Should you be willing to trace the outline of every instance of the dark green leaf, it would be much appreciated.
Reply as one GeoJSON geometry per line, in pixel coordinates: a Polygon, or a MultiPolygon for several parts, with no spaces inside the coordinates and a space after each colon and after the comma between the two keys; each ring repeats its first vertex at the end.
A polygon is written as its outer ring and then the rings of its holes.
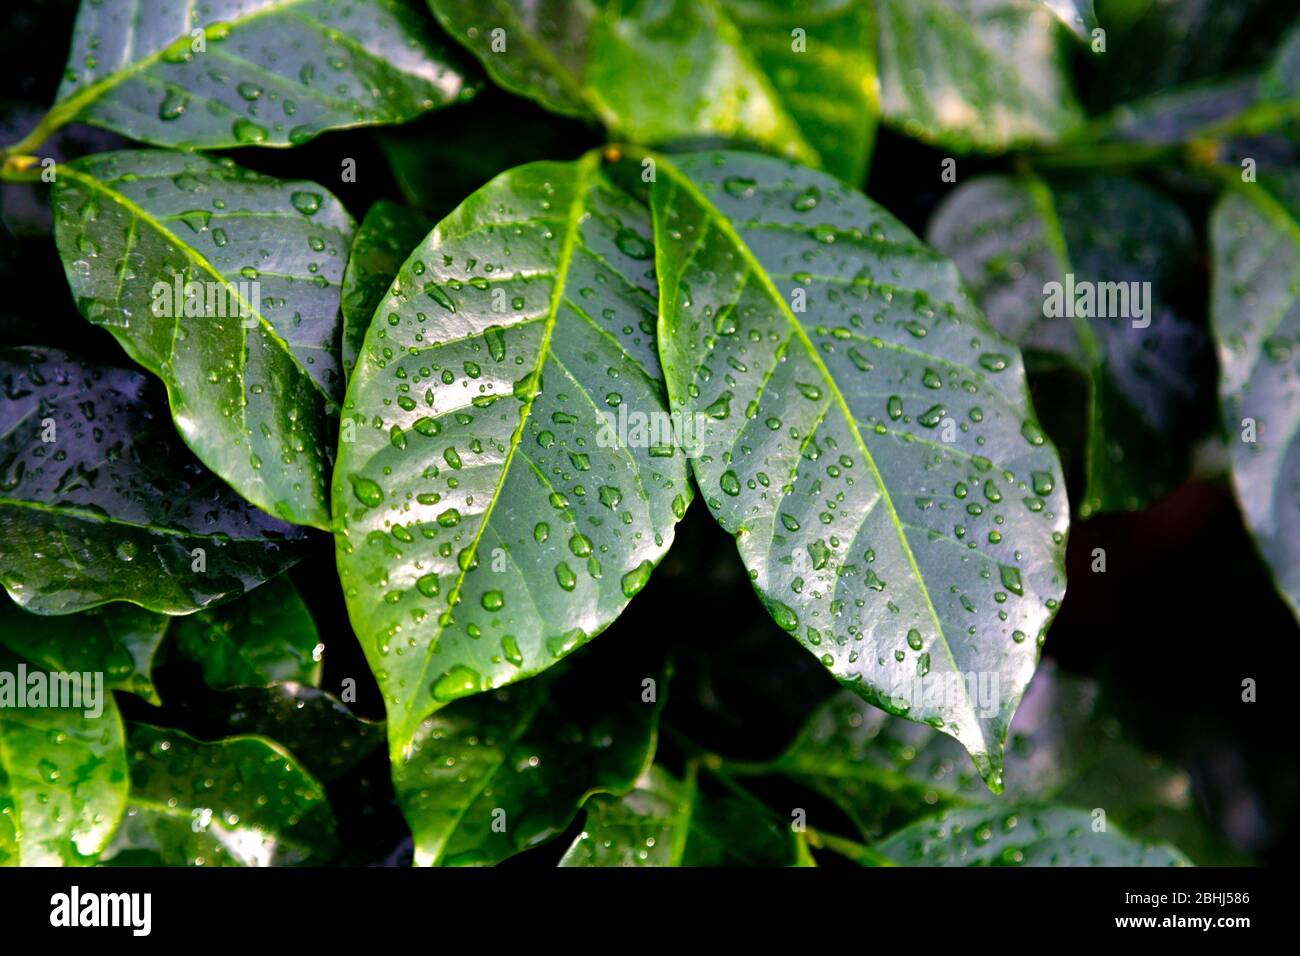
{"type": "Polygon", "coordinates": [[[201,460],[251,502],[285,520],[328,529],[326,494],[335,403],[343,385],[338,358],[339,289],[355,224],[334,196],[314,183],[277,180],[201,156],[157,151],[126,151],[91,156],[60,168],[53,194],[58,245],[73,294],[87,319],[110,330],[135,360],[165,381],[178,431],[201,460]],[[192,280],[203,300],[174,292],[192,280]]]}
{"type": "Polygon", "coordinates": [[[1221,369],[1219,389],[1235,489],[1248,525],[1280,591],[1295,614],[1300,615],[1300,375],[1300,296],[1295,278],[1300,272],[1300,174],[1289,173],[1231,187],[1215,211],[1211,227],[1215,275],[1211,310],[1221,369]]]}
{"type": "Polygon", "coordinates": [[[128,603],[114,603],[74,615],[38,616],[24,611],[0,596],[0,641],[12,651],[48,670],[68,672],[103,672],[106,687],[132,692],[155,704],[160,702],[152,681],[153,660],[171,619],[128,603]]]}
{"type": "Polygon", "coordinates": [[[588,653],[529,681],[448,706],[422,723],[407,754],[395,759],[393,774],[397,795],[413,835],[416,865],[490,865],[562,833],[591,793],[627,793],[650,764],[655,750],[665,675],[661,662],[634,655],[612,667],[596,670],[588,653]]]}
{"type": "Polygon", "coordinates": [[[697,137],[735,136],[827,169],[857,182],[863,175],[878,109],[871,15],[868,5],[846,0],[823,0],[804,11],[770,0],[727,0],[705,4],[684,0],[634,4],[605,4],[512,0],[487,7],[473,0],[428,0],[444,27],[480,58],[494,81],[561,114],[597,119],[614,133],[647,144],[697,137]]]}
{"type": "Polygon", "coordinates": [[[313,685],[319,682],[321,642],[315,623],[302,599],[287,577],[282,576],[258,588],[242,599],[177,620],[173,626],[175,645],[181,657],[201,664],[207,684],[216,688],[266,686],[276,682],[293,681],[313,685]]]}
{"type": "Polygon", "coordinates": [[[351,619],[386,698],[391,750],[399,754],[426,716],[457,697],[507,684],[545,669],[604,629],[639,591],[672,541],[674,526],[692,497],[683,456],[674,446],[655,352],[653,248],[647,211],[608,180],[593,153],[576,164],[542,163],[521,167],[493,180],[438,226],[406,261],[375,316],[349,387],[334,492],[338,564],[351,619]]]}
{"type": "MultiPolygon", "coordinates": [[[[81,690],[80,700],[70,698],[60,703],[80,703],[78,708],[57,708],[49,695],[39,705],[32,700],[34,668],[0,649],[0,866],[89,865],[109,841],[123,813],[127,797],[127,764],[122,723],[111,694],[106,688],[81,690]],[[26,707],[19,708],[17,694],[25,694],[26,707]]],[[[40,684],[52,691],[57,685],[46,674],[40,684]]]]}
{"type": "Polygon", "coordinates": [[[58,352],[33,349],[0,349],[0,382],[5,396],[0,415],[0,538],[23,544],[0,551],[0,582],[27,611],[59,615],[114,601],[128,601],[154,611],[181,615],[256,586],[297,560],[290,546],[302,533],[250,507],[201,466],[177,438],[164,410],[164,397],[157,385],[138,372],[87,365],[58,352]]]}
{"type": "Polygon", "coordinates": [[[268,866],[326,862],[336,849],[333,818],[322,787],[274,742],[255,736],[234,737],[215,743],[200,742],[178,731],[133,723],[128,737],[131,785],[127,815],[103,859],[113,865],[210,866],[268,866]]]}
{"type": "Polygon", "coordinates": [[[1035,423],[1017,349],[990,328],[963,290],[955,267],[920,242],[883,209],[825,176],[767,157],[725,152],[660,160],[653,200],[661,297],[660,347],[673,406],[701,432],[694,473],[714,515],[736,540],[754,584],[778,624],[824,662],[838,679],[875,704],[918,721],[937,722],[963,743],[996,788],[1007,725],[1037,660],[1037,649],[1064,591],[1063,551],[1068,512],[1056,454],[1035,423]],[[992,697],[979,702],[964,681],[984,681],[992,697]]]}
{"type": "Polygon", "coordinates": [[[1039,0],[1078,37],[1087,40],[1098,25],[1093,0],[1039,0]]]}
{"type": "Polygon", "coordinates": [[[993,325],[1020,345],[1032,360],[1064,361],[1087,377],[1090,393],[1084,454],[1087,483],[1079,514],[1142,508],[1183,478],[1196,398],[1208,378],[1207,345],[1203,332],[1180,315],[1177,298],[1192,276],[1195,250],[1193,230],[1178,205],[1135,181],[1110,177],[1087,178],[1051,189],[1042,180],[991,178],[976,179],[957,190],[936,214],[929,231],[930,242],[956,260],[993,325]],[[1096,292],[1091,308],[1081,297],[1096,292]]]}
{"type": "Polygon", "coordinates": [[[342,329],[341,362],[345,377],[351,374],[376,308],[386,293],[400,266],[429,230],[429,222],[418,213],[386,200],[379,200],[371,207],[357,231],[343,279],[341,293],[342,329]]]}
{"type": "Polygon", "coordinates": [[[1094,830],[1094,817],[1086,811],[1051,807],[1026,806],[1003,808],[970,808],[950,811],[908,827],[881,843],[877,849],[897,864],[912,866],[1124,866],[1181,866],[1190,864],[1174,847],[1139,843],[1111,826],[1100,831],[1094,830]]]}
{"type": "Polygon", "coordinates": [[[413,3],[403,0],[210,0],[203,4],[141,4],[136,0],[84,0],[79,11],[67,68],[54,110],[56,117],[103,126],[145,143],[190,148],[301,144],[328,129],[404,121],[473,92],[456,58],[413,3]]]}
{"type": "Polygon", "coordinates": [[[788,866],[797,860],[792,830],[781,828],[763,807],[745,796],[703,792],[693,768],[681,782],[659,766],[653,766],[637,781],[635,789],[621,797],[600,796],[589,801],[584,829],[562,858],[560,866],[705,866],[788,866]]]}

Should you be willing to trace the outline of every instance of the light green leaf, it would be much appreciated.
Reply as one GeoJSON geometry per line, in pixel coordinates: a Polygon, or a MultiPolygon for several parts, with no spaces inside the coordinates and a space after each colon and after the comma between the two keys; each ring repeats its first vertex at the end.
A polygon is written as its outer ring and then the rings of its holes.
{"type": "MultiPolygon", "coordinates": [[[[98,702],[82,691],[78,709],[54,707],[52,697],[37,705],[31,697],[33,672],[40,671],[0,649],[0,866],[90,865],[110,839],[124,811],[127,797],[127,769],[122,723],[111,693],[105,687],[98,702]],[[19,693],[26,693],[26,707],[18,707],[19,693]]],[[[41,685],[53,691],[58,685],[46,675],[41,685]]]]}
{"type": "Polygon", "coordinates": [[[351,373],[377,306],[383,298],[402,263],[428,232],[430,224],[422,215],[385,199],[372,204],[356,233],[341,288],[342,331],[341,362],[345,377],[351,373]]]}
{"type": "Polygon", "coordinates": [[[399,123],[473,93],[473,87],[446,41],[438,37],[417,6],[407,0],[209,0],[202,4],[174,4],[161,0],[84,0],[77,18],[70,55],[53,113],[61,121],[77,120],[108,128],[134,139],[162,146],[217,148],[248,145],[284,146],[302,144],[325,130],[383,123],[399,123]]]}
{"type": "Polygon", "coordinates": [[[510,0],[487,7],[473,0],[428,0],[448,33],[468,46],[498,84],[562,114],[600,120],[613,134],[645,144],[698,137],[733,136],[825,168],[857,182],[864,174],[878,107],[870,6],[850,0],[818,0],[801,8],[769,0],[660,0],[637,4],[510,0]]]}
{"type": "Polygon", "coordinates": [[[1093,0],[1040,0],[1056,17],[1081,39],[1088,40],[1092,31],[1098,27],[1093,0]]]}
{"type": "Polygon", "coordinates": [[[199,458],[247,499],[269,513],[295,523],[329,528],[326,494],[335,405],[343,386],[338,355],[339,290],[354,229],[352,218],[334,197],[315,183],[278,180],[245,170],[229,162],[163,151],[124,151],[91,156],[60,167],[53,193],[57,243],[74,297],[86,318],[112,332],[130,355],[166,383],[177,429],[199,458]],[[175,291],[192,281],[202,300],[175,291]]]}
{"type": "Polygon", "coordinates": [[[73,615],[39,616],[24,611],[0,596],[0,642],[15,653],[48,670],[67,672],[103,672],[106,687],[132,692],[155,704],[161,703],[151,680],[153,660],[171,619],[165,615],[152,613],[132,604],[114,603],[73,615]]]}
{"type": "Polygon", "coordinates": [[[584,828],[559,863],[565,867],[791,866],[799,860],[791,829],[779,827],[768,810],[745,795],[703,792],[693,767],[682,782],[657,765],[645,772],[632,791],[621,797],[602,796],[589,800],[584,828]]]}
{"type": "Polygon", "coordinates": [[[1290,172],[1231,187],[1217,206],[1210,226],[1215,268],[1211,312],[1221,370],[1219,390],[1235,490],[1248,526],[1288,606],[1300,617],[1300,295],[1300,175],[1290,172]]]}
{"type": "Polygon", "coordinates": [[[280,866],[325,863],[337,848],[333,817],[322,786],[306,772],[276,742],[247,735],[213,743],[200,742],[179,731],[133,723],[129,735],[131,785],[127,815],[103,859],[112,865],[187,866],[280,866]]]}
{"type": "Polygon", "coordinates": [[[0,549],[0,582],[19,605],[39,614],[66,614],[114,601],[126,601],[159,613],[182,614],[249,590],[298,560],[295,545],[303,534],[245,503],[197,461],[180,441],[165,414],[163,390],[141,373],[89,364],[52,349],[0,349],[0,378],[6,397],[0,404],[0,538],[23,546],[0,549]]]}
{"type": "Polygon", "coordinates": [[[937,212],[928,231],[931,244],[954,258],[993,325],[1024,348],[1031,366],[1064,362],[1084,376],[1088,389],[1083,457],[1087,485],[1078,508],[1080,515],[1143,508],[1183,479],[1191,436],[1196,431],[1195,400],[1210,377],[1205,333],[1182,316],[1174,304],[1194,271],[1196,250],[1192,227],[1178,205],[1135,180],[1096,176],[1051,188],[1042,180],[986,177],[973,180],[956,191],[937,212]]]}
{"type": "Polygon", "coordinates": [[[413,834],[416,865],[491,865],[562,833],[592,793],[627,793],[650,764],[655,750],[665,675],[660,662],[633,658],[603,670],[593,669],[590,653],[532,679],[492,693],[457,702],[428,718],[420,727],[406,756],[394,763],[393,774],[398,799],[413,834]]]}
{"type": "Polygon", "coordinates": [[[350,617],[385,696],[391,749],[398,756],[426,716],[456,698],[535,675],[586,642],[616,618],[664,555],[692,493],[665,407],[654,343],[655,292],[649,220],[644,208],[614,185],[591,153],[578,163],[537,163],[511,170],[475,193],[437,227],[406,261],[370,327],[348,391],[334,490],[338,566],[350,617]]]}
{"type": "Polygon", "coordinates": [[[1110,824],[1097,831],[1093,814],[1086,811],[1052,807],[1025,806],[1001,808],[971,808],[951,811],[907,827],[881,843],[877,849],[897,864],[912,866],[1024,866],[1033,867],[1110,866],[1114,867],[1185,866],[1190,863],[1175,849],[1166,845],[1149,845],[1132,839],[1110,824]]]}
{"type": "Polygon", "coordinates": [[[662,159],[652,196],[661,297],[660,349],[674,411],[698,424],[700,450],[691,463],[711,512],[736,541],[755,587],[777,623],[863,698],[914,720],[939,723],[965,746],[992,787],[998,786],[1002,747],[1012,713],[1034,669],[1040,643],[1064,592],[1063,552],[1068,513],[1057,457],[1034,420],[1018,351],[987,324],[962,288],[958,272],[877,205],[826,176],[774,159],[733,152],[662,159]],[[984,701],[970,690],[979,679],[993,690],[984,701]]]}
{"type": "Polygon", "coordinates": [[[303,600],[287,577],[280,577],[258,588],[242,599],[177,620],[174,626],[174,642],[180,657],[201,665],[207,683],[215,688],[265,686],[278,682],[292,681],[313,685],[319,682],[321,642],[315,623],[303,600]]]}

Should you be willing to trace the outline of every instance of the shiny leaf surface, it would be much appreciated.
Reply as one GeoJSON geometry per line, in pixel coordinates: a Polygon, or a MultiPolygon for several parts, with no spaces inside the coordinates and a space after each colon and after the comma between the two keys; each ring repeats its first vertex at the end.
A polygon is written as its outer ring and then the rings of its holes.
{"type": "Polygon", "coordinates": [[[53,192],[57,243],[74,297],[87,319],[110,330],[132,358],[166,382],[176,428],[201,460],[252,503],[290,522],[329,528],[326,495],[335,404],[343,386],[338,356],[339,290],[355,225],[339,202],[318,184],[270,179],[227,162],[163,151],[125,151],[91,156],[61,167],[53,192]]]}
{"type": "Polygon", "coordinates": [[[734,536],[755,587],[778,624],[821,660],[840,681],[875,704],[915,720],[937,722],[964,744],[991,785],[996,788],[1007,725],[1036,664],[1037,648],[1064,592],[1063,547],[1068,514],[1057,457],[1033,419],[1018,351],[987,324],[962,288],[956,267],[925,246],[880,207],[823,175],[775,159],[724,152],[661,160],[652,196],[661,294],[660,348],[674,411],[703,421],[694,474],[715,517],[734,536]],[[973,677],[993,686],[992,698],[982,701],[964,684],[973,677]]]}
{"type": "Polygon", "coordinates": [[[56,115],[105,127],[137,140],[163,146],[214,148],[253,145],[280,146],[303,144],[325,130],[381,123],[400,123],[473,92],[449,44],[435,33],[417,5],[407,0],[209,0],[202,4],[177,4],[164,0],[84,0],[80,7],[67,68],[55,105],[56,115]]]}
{"type": "Polygon", "coordinates": [[[683,454],[674,446],[655,352],[653,252],[647,212],[606,178],[594,153],[575,164],[541,163],[518,168],[492,181],[441,223],[410,256],[375,315],[348,391],[334,489],[338,565],[350,617],[386,699],[391,749],[396,757],[428,714],[458,697],[507,684],[544,670],[603,630],[639,591],[668,547],[691,496],[683,454]]]}
{"type": "Polygon", "coordinates": [[[60,615],[114,601],[126,601],[154,611],[181,615],[252,588],[294,562],[299,531],[246,504],[192,456],[166,418],[163,390],[140,372],[91,365],[52,350],[0,349],[0,380],[6,397],[0,408],[0,536],[8,543],[0,553],[0,580],[12,598],[29,611],[60,615]]]}

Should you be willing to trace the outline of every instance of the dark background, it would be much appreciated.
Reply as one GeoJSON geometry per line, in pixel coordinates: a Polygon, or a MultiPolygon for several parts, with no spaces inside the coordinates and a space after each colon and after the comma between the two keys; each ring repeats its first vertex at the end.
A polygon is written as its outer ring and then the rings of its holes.
{"type": "MultiPolygon", "coordinates": [[[[1300,676],[1300,629],[1276,591],[1242,524],[1220,454],[1214,454],[1216,417],[1214,395],[1187,409],[1189,431],[1202,436],[1189,479],[1144,513],[1075,520],[1069,538],[1069,590],[1043,651],[1066,671],[1099,680],[1128,731],[1145,748],[1187,769],[1208,822],[1241,854],[1260,863],[1286,863],[1297,851],[1300,768],[1292,732],[1292,680],[1300,676]],[[1258,681],[1259,704],[1241,702],[1241,683],[1247,676],[1258,681]],[[1094,547],[1106,549],[1108,570],[1092,574],[1088,564],[1094,547]]],[[[599,645],[668,644],[676,662],[661,746],[671,762],[675,728],[700,745],[743,759],[772,758],[836,683],[810,655],[771,622],[754,596],[732,543],[697,500],[678,531],[678,541],[645,591],[587,653],[602,653],[599,645]]],[[[335,193],[359,220],[378,197],[420,204],[435,221],[496,172],[535,159],[567,159],[603,142],[600,130],[553,116],[487,85],[474,101],[431,114],[409,127],[327,134],[292,151],[256,148],[229,152],[241,164],[280,177],[314,179],[335,193]],[[339,173],[344,157],[356,160],[357,182],[341,183],[339,173]]],[[[1192,34],[1167,35],[1138,18],[1127,29],[1111,28],[1106,62],[1126,64],[1118,74],[1098,69],[1096,62],[1078,54],[1078,83],[1083,99],[1094,111],[1177,82],[1238,71],[1263,62],[1283,27],[1298,14],[1294,0],[1187,0],[1210,11],[1192,34]]],[[[129,366],[129,360],[105,331],[87,324],[76,312],[49,231],[39,187],[0,185],[0,344],[53,344],[129,366]]],[[[8,5],[0,46],[0,143],[18,139],[54,100],[76,11],[76,0],[29,1],[8,5]]],[[[409,843],[382,752],[331,788],[348,863],[401,863],[409,860],[409,843]]],[[[357,710],[380,719],[384,711],[363,657],[348,626],[328,537],[319,536],[311,556],[292,571],[328,646],[324,687],[354,676],[361,687],[357,710]]],[[[944,152],[881,131],[866,192],[922,235],[935,207],[955,187],[939,179],[944,152]]],[[[122,698],[126,717],[146,716],[200,732],[209,716],[201,680],[181,665],[164,665],[156,676],[170,712],[161,718],[128,694],[122,698]]],[[[1179,199],[1202,235],[1213,194],[1167,165],[1132,170],[1138,176],[1179,199]]],[[[90,127],[70,127],[43,149],[61,159],[131,144],[90,127]]],[[[1191,315],[1204,323],[1209,281],[1207,260],[1182,295],[1191,315]]],[[[981,171],[1015,169],[1016,157],[959,159],[959,181],[981,171]]],[[[1063,424],[1054,436],[1069,461],[1071,426],[1083,409],[1070,404],[1053,406],[1063,424]]],[[[511,862],[553,862],[567,838],[511,862]]],[[[1107,20],[1107,2],[1099,4],[1103,25],[1122,21],[1120,14],[1143,3],[1116,2],[1117,20],[1107,20]]],[[[1273,150],[1275,160],[1296,164],[1290,143],[1273,150]]],[[[1047,403],[1045,383],[1034,383],[1040,406],[1047,403]]]]}

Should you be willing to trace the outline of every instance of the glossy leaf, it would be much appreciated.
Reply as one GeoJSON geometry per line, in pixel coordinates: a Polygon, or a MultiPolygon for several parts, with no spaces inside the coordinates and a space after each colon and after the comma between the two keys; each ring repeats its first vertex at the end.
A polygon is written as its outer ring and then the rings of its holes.
{"type": "Polygon", "coordinates": [[[253,736],[234,737],[215,743],[200,742],[179,731],[133,723],[128,739],[131,787],[126,818],[103,859],[113,865],[194,866],[278,866],[326,863],[337,847],[333,818],[322,787],[273,741],[253,736]]]}
{"type": "Polygon", "coordinates": [[[253,588],[297,560],[294,544],[302,534],[245,503],[200,464],[178,439],[166,415],[162,389],[139,372],[90,365],[54,350],[0,349],[0,380],[5,396],[0,413],[0,538],[23,545],[0,550],[0,581],[18,604],[40,614],[62,614],[123,600],[154,611],[180,615],[253,588]]]}
{"type": "Polygon", "coordinates": [[[1074,33],[1082,39],[1088,39],[1093,31],[1098,26],[1093,0],[1040,0],[1044,5],[1063,23],[1074,33]]]}
{"type": "Polygon", "coordinates": [[[127,603],[113,603],[75,615],[39,616],[24,611],[0,596],[0,642],[16,654],[48,670],[67,672],[103,672],[106,687],[132,692],[155,704],[160,702],[152,680],[153,659],[166,632],[170,618],[127,603]]]}
{"type": "Polygon", "coordinates": [[[1070,87],[1069,73],[1056,40],[1055,15],[1042,0],[873,0],[878,32],[881,99],[885,119],[909,135],[959,150],[1002,151],[1013,146],[1057,140],[1082,122],[1083,116],[1070,87]]]}
{"type": "Polygon", "coordinates": [[[428,718],[420,727],[406,756],[394,763],[394,786],[414,839],[416,865],[491,865],[562,833],[591,794],[629,792],[652,760],[656,744],[664,674],[660,662],[634,659],[603,670],[593,670],[591,657],[584,657],[509,688],[457,702],[428,718]]]}
{"type": "Polygon", "coordinates": [[[1177,204],[1133,180],[1097,176],[1053,189],[1037,179],[978,178],[962,187],[938,210],[928,232],[931,243],[955,259],[993,325],[1020,345],[1032,360],[1064,361],[1087,377],[1089,391],[1084,457],[1087,483],[1079,514],[1142,508],[1175,485],[1184,476],[1196,397],[1208,381],[1207,344],[1203,332],[1179,313],[1178,296],[1194,270],[1195,244],[1191,226],[1177,204]]]}
{"type": "Polygon", "coordinates": [[[878,111],[870,8],[851,0],[823,0],[804,10],[769,0],[722,0],[716,4],[676,0],[637,4],[509,1],[487,7],[473,0],[428,0],[448,33],[468,46],[498,84],[562,114],[599,120],[614,134],[645,144],[723,135],[747,140],[857,181],[863,174],[878,111]],[[671,83],[655,79],[671,75],[671,83]]]}
{"type": "Polygon", "coordinates": [[[323,645],[314,621],[302,599],[287,577],[280,577],[258,588],[242,599],[180,619],[173,625],[175,645],[180,657],[201,664],[206,682],[213,687],[260,687],[287,681],[317,684],[321,675],[320,655],[323,645]]]}
{"type": "Polygon", "coordinates": [[[399,754],[427,715],[457,697],[507,684],[542,671],[604,629],[639,591],[672,541],[674,526],[692,497],[685,466],[667,419],[654,343],[654,284],[649,220],[644,208],[614,186],[592,153],[576,164],[542,163],[521,167],[493,180],[441,223],[408,258],[376,313],[348,391],[334,492],[338,565],[350,617],[386,699],[391,750],[399,754]]]}
{"type": "Polygon", "coordinates": [[[473,86],[446,41],[437,36],[415,3],[401,0],[210,0],[202,5],[170,3],[166,0],[83,0],[77,19],[69,60],[54,109],[56,117],[99,125],[147,143],[188,148],[215,148],[250,145],[284,146],[302,144],[325,130],[383,123],[398,123],[473,93],[473,86]]]}
{"type": "Polygon", "coordinates": [[[1205,863],[1235,862],[1212,841],[1198,811],[1189,775],[1140,750],[1123,733],[1095,683],[1066,675],[1050,664],[1040,667],[1013,719],[1004,772],[1005,795],[994,799],[966,767],[959,744],[932,728],[887,716],[845,690],[818,708],[784,754],[765,769],[786,775],[831,800],[852,819],[863,837],[873,841],[933,810],[977,805],[994,808],[1019,803],[1064,805],[1087,809],[1104,807],[1108,819],[1140,839],[1171,842],[1205,863]]]}
{"type": "Polygon", "coordinates": [[[402,263],[428,232],[429,224],[421,214],[386,200],[379,200],[370,208],[356,233],[343,279],[341,292],[342,330],[341,362],[345,377],[351,374],[376,307],[383,298],[402,263]]]}
{"type": "MultiPolygon", "coordinates": [[[[103,687],[101,700],[92,700],[93,694],[65,702],[85,705],[75,709],[50,707],[51,698],[39,705],[17,706],[20,685],[32,694],[31,676],[37,669],[0,649],[0,866],[90,865],[109,841],[124,811],[127,795],[127,767],[121,720],[110,692],[103,687]]],[[[47,674],[41,686],[55,688],[47,674]]]]}
{"type": "Polygon", "coordinates": [[[1139,843],[1108,824],[1103,831],[1094,830],[1094,816],[1085,810],[1030,806],[1001,808],[971,808],[951,811],[912,825],[883,841],[877,849],[897,864],[912,866],[1021,866],[1034,867],[1095,866],[1132,867],[1189,865],[1187,860],[1171,846],[1139,843]]]}
{"type": "Polygon", "coordinates": [[[339,202],[317,184],[271,179],[224,161],[162,151],[125,151],[91,156],[60,167],[52,195],[56,216],[56,239],[74,297],[87,319],[110,330],[130,355],[166,383],[177,430],[202,461],[251,502],[289,522],[329,528],[326,495],[335,407],[342,385],[338,353],[339,288],[353,234],[354,222],[339,202]]]}
{"type": "Polygon", "coordinates": [[[1063,546],[1069,514],[1056,455],[1033,419],[1018,351],[990,328],[963,290],[955,266],[929,249],[880,207],[823,175],[774,159],[734,152],[662,159],[652,196],[661,294],[660,348],[674,411],[703,422],[694,473],[713,514],[736,541],[753,583],[777,623],[819,658],[840,681],[875,704],[915,720],[939,722],[965,745],[992,786],[997,787],[1006,727],[1035,666],[1038,647],[1064,590],[1063,546]],[[996,683],[995,699],[981,702],[951,683],[974,675],[996,683]]]}
{"type": "Polygon", "coordinates": [[[584,828],[561,860],[560,866],[640,866],[663,867],[688,866],[787,866],[796,863],[796,850],[790,829],[782,829],[762,806],[743,796],[703,792],[693,769],[682,782],[656,764],[638,780],[635,789],[621,797],[600,796],[589,801],[584,828]]]}
{"type": "Polygon", "coordinates": [[[1300,270],[1300,175],[1289,173],[1230,188],[1215,210],[1210,228],[1215,270],[1211,311],[1221,370],[1219,389],[1234,485],[1245,519],[1282,595],[1296,615],[1300,615],[1300,295],[1294,278],[1300,270]]]}

